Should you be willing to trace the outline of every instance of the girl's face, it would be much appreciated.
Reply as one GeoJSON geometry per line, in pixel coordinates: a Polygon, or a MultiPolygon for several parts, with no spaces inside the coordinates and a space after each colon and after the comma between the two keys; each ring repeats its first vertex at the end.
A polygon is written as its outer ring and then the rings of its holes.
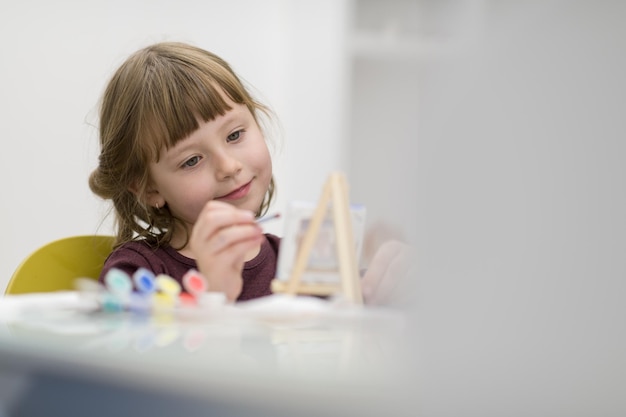
{"type": "Polygon", "coordinates": [[[257,212],[260,207],[270,183],[272,175],[272,163],[264,137],[252,114],[245,105],[236,104],[226,100],[233,109],[209,122],[200,122],[200,127],[188,137],[178,142],[174,147],[162,152],[159,161],[151,163],[149,169],[151,181],[148,193],[148,202],[153,206],[163,207],[166,203],[171,213],[185,223],[190,232],[203,206],[210,200],[221,200],[242,209],[257,212]]]}

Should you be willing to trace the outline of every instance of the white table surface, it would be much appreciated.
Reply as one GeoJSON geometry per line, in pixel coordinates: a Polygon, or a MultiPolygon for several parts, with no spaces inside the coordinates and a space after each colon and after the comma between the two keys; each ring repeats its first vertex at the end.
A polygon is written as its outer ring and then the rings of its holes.
{"type": "Polygon", "coordinates": [[[210,404],[216,399],[225,404],[252,406],[258,416],[260,410],[272,415],[308,410],[313,414],[353,411],[377,414],[407,399],[405,390],[396,389],[412,378],[403,358],[407,355],[405,320],[398,311],[340,306],[316,299],[294,299],[283,296],[273,296],[256,302],[231,305],[212,311],[142,315],[127,313],[92,312],[90,303],[74,292],[6,296],[0,300],[0,373],[20,375],[41,373],[68,376],[77,379],[181,396],[210,404]]]}

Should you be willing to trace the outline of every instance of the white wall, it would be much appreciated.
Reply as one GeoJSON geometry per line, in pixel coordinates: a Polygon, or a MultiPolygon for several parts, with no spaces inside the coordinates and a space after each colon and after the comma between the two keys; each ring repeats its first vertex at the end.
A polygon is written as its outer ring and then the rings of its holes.
{"type": "MultiPolygon", "coordinates": [[[[73,0],[46,1],[34,0],[3,5],[0,20],[1,55],[0,66],[0,131],[5,148],[0,154],[0,187],[2,194],[0,225],[3,236],[0,249],[0,292],[21,259],[43,243],[69,235],[112,232],[110,221],[101,224],[108,206],[92,195],[87,185],[87,177],[97,163],[97,105],[107,80],[126,57],[137,49],[153,42],[167,40],[187,41],[217,53],[229,61],[238,73],[256,89],[260,98],[274,108],[282,125],[283,137],[275,161],[278,190],[277,211],[290,199],[315,199],[327,172],[345,167],[345,156],[337,145],[341,140],[340,102],[326,98],[341,95],[340,59],[346,2],[329,0],[300,2],[285,0],[183,1],[107,0],[84,2],[73,0]]],[[[268,225],[270,231],[280,233],[282,224],[268,225]]]]}
{"type": "Polygon", "coordinates": [[[417,395],[423,415],[452,416],[552,416],[625,415],[626,336],[624,321],[626,317],[626,119],[624,115],[626,104],[626,3],[614,1],[578,1],[500,2],[485,2],[484,35],[479,48],[442,65],[425,66],[420,83],[420,135],[418,165],[419,290],[415,302],[418,320],[416,357],[420,367],[414,371],[422,383],[417,395]]]}

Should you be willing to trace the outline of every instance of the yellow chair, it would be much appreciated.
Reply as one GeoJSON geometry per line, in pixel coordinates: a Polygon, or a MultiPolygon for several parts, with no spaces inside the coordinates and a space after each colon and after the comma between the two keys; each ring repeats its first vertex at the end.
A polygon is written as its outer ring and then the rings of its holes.
{"type": "Polygon", "coordinates": [[[6,289],[4,294],[16,294],[65,290],[74,290],[74,279],[81,277],[97,279],[103,266],[105,260],[112,250],[114,236],[93,235],[65,237],[47,244],[36,250],[19,265],[13,274],[6,289]]]}

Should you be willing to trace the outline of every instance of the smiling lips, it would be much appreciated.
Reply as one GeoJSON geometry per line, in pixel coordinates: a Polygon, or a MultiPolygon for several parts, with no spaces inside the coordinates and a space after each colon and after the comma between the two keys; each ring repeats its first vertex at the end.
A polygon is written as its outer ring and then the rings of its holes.
{"type": "Polygon", "coordinates": [[[236,200],[242,198],[246,196],[250,190],[251,186],[251,181],[239,188],[223,196],[219,197],[220,200],[224,200],[229,201],[236,200]]]}

